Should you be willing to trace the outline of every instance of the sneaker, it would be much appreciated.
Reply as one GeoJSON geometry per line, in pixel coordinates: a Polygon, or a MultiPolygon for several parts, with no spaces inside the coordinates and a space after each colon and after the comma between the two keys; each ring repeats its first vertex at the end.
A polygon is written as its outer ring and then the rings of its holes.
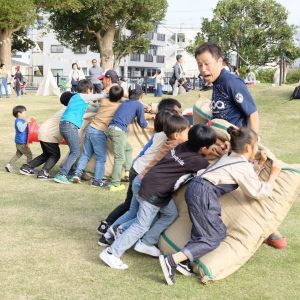
{"type": "Polygon", "coordinates": [[[48,173],[44,170],[40,170],[37,175],[37,179],[44,180],[49,180],[54,178],[48,174],[50,173],[48,173]]]}
{"type": "Polygon", "coordinates": [[[75,183],[81,183],[81,180],[79,176],[73,176],[72,178],[72,182],[75,183]]]}
{"type": "Polygon", "coordinates": [[[175,282],[175,276],[176,266],[171,266],[170,260],[170,256],[172,255],[160,255],[159,258],[160,265],[164,275],[166,281],[168,285],[173,285],[175,282]]]}
{"type": "Polygon", "coordinates": [[[155,257],[159,257],[161,254],[160,250],[157,247],[153,246],[149,246],[144,243],[140,240],[135,244],[134,250],[140,253],[146,254],[155,257]]]}
{"type": "Polygon", "coordinates": [[[102,180],[98,181],[99,180],[93,180],[91,185],[94,187],[107,187],[109,185],[106,181],[102,180]]]}
{"type": "Polygon", "coordinates": [[[102,221],[101,222],[97,229],[98,234],[101,235],[105,234],[109,227],[109,224],[104,220],[102,221]]]}
{"type": "Polygon", "coordinates": [[[54,177],[54,181],[58,183],[65,184],[70,184],[70,182],[67,177],[68,176],[62,175],[57,175],[54,177]]]}
{"type": "Polygon", "coordinates": [[[111,185],[108,186],[109,191],[113,192],[117,192],[125,190],[125,186],[122,184],[121,184],[117,186],[111,185]]]}
{"type": "Polygon", "coordinates": [[[19,171],[20,173],[24,175],[31,176],[35,175],[35,173],[33,169],[29,167],[31,166],[25,164],[23,165],[22,165],[19,171]]]}
{"type": "Polygon", "coordinates": [[[113,243],[114,239],[113,237],[109,239],[108,239],[103,235],[102,235],[99,240],[98,243],[99,247],[100,246],[106,247],[109,246],[113,243]]]}
{"type": "Polygon", "coordinates": [[[185,276],[192,276],[194,275],[191,265],[189,261],[184,261],[186,262],[182,262],[177,265],[176,270],[180,273],[185,276]]]}
{"type": "Polygon", "coordinates": [[[8,172],[12,172],[13,170],[13,168],[11,164],[7,164],[5,167],[5,170],[8,172]]]}
{"type": "Polygon", "coordinates": [[[110,267],[114,269],[124,270],[128,268],[128,265],[123,263],[120,258],[114,256],[113,254],[109,253],[108,249],[104,249],[99,255],[100,259],[110,267]]]}
{"type": "Polygon", "coordinates": [[[271,236],[265,240],[264,243],[276,249],[282,249],[287,248],[287,238],[283,237],[276,238],[272,238],[272,236],[271,236]]]}

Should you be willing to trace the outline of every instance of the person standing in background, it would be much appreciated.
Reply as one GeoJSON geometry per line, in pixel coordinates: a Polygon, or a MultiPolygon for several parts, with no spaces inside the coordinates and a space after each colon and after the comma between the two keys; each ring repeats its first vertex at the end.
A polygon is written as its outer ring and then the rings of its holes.
{"type": "Polygon", "coordinates": [[[85,79],[85,75],[84,75],[82,70],[78,68],[78,64],[77,63],[73,63],[72,66],[72,70],[70,72],[69,76],[69,80],[71,83],[71,92],[73,93],[77,92],[78,81],[82,79],[85,79]]]}
{"type": "Polygon", "coordinates": [[[8,71],[6,69],[4,64],[2,63],[0,66],[0,99],[2,96],[2,86],[4,89],[6,94],[6,98],[9,98],[8,87],[7,88],[8,75],[8,71]]]}
{"type": "Polygon", "coordinates": [[[14,86],[16,94],[16,95],[18,98],[21,97],[21,85],[23,82],[23,76],[20,70],[20,66],[16,66],[15,68],[16,72],[14,78],[14,86]]]}
{"type": "Polygon", "coordinates": [[[92,61],[92,66],[89,70],[89,73],[90,79],[94,87],[94,93],[101,93],[103,86],[101,82],[98,78],[103,72],[102,68],[97,65],[97,61],[98,60],[94,59],[92,61]]]}

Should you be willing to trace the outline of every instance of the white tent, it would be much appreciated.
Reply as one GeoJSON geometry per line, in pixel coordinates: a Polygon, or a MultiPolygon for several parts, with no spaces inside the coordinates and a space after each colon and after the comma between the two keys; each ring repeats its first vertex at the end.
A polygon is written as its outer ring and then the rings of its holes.
{"type": "Polygon", "coordinates": [[[57,85],[56,80],[53,75],[50,69],[49,69],[46,76],[43,80],[41,84],[39,86],[37,91],[36,96],[53,96],[51,95],[59,96],[61,93],[59,88],[57,85]]]}

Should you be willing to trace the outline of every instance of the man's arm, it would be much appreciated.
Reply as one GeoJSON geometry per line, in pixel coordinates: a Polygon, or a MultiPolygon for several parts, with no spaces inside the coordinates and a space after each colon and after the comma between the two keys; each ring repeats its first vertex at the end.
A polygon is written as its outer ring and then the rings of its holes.
{"type": "Polygon", "coordinates": [[[256,111],[252,113],[248,118],[248,124],[250,128],[258,134],[259,130],[259,118],[258,111],[256,111]]]}
{"type": "Polygon", "coordinates": [[[176,79],[177,80],[181,79],[180,78],[180,68],[179,64],[175,64],[174,69],[174,71],[176,79]]]}

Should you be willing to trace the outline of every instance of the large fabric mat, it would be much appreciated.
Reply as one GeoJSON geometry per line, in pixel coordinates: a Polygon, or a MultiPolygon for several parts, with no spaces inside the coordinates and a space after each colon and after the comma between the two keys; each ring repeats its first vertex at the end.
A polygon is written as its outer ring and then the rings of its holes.
{"type": "MultiPolygon", "coordinates": [[[[300,179],[300,171],[294,166],[284,165],[282,170],[274,185],[274,190],[272,196],[262,201],[258,201],[244,195],[240,189],[223,196],[220,201],[222,209],[222,219],[228,228],[228,232],[227,236],[217,249],[207,254],[194,263],[194,271],[200,274],[201,280],[205,283],[211,280],[217,280],[222,279],[236,271],[249,260],[266,238],[281,224],[295,200],[299,191],[300,179]]],[[[179,217],[162,235],[159,244],[160,249],[166,254],[177,252],[190,240],[191,234],[191,224],[186,203],[184,197],[185,187],[183,187],[173,196],[179,212],[179,217]]],[[[213,120],[208,123],[216,130],[219,139],[227,141],[228,137],[226,130],[230,124],[223,120],[213,120]]],[[[267,150],[268,160],[260,174],[260,177],[263,181],[268,179],[274,154],[267,150]]]]}

